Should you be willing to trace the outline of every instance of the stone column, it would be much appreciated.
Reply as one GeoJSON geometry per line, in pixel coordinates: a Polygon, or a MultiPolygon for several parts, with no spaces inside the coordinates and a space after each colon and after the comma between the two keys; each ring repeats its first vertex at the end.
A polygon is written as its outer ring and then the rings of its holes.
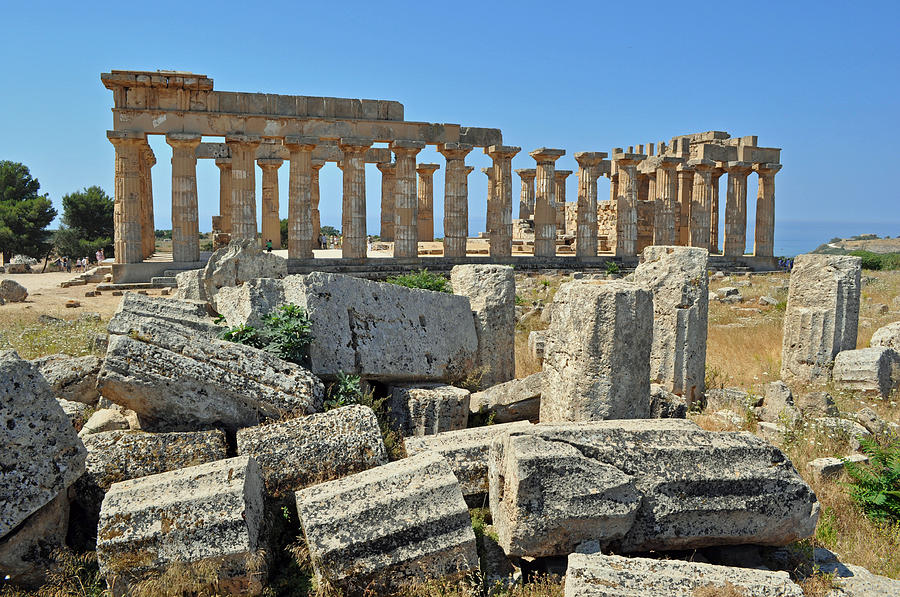
{"type": "Polygon", "coordinates": [[[653,244],[659,246],[669,246],[678,244],[678,233],[680,229],[678,222],[680,218],[678,196],[678,181],[676,169],[681,160],[666,156],[659,156],[657,160],[657,167],[655,181],[656,199],[654,223],[654,239],[653,244]]]}
{"type": "Polygon", "coordinates": [[[556,256],[556,234],[555,161],[567,153],[562,149],[540,148],[529,153],[536,160],[536,183],[534,221],[535,240],[534,245],[534,256],[539,257],[556,256]]]}
{"type": "Polygon", "coordinates": [[[172,244],[173,262],[199,262],[199,232],[196,169],[196,149],[201,141],[201,135],[190,133],[171,133],[166,135],[166,142],[172,147],[173,153],[171,161],[172,167],[172,244]]]}
{"type": "Polygon", "coordinates": [[[232,192],[232,158],[216,158],[215,162],[220,171],[219,213],[220,217],[221,232],[231,234],[231,222],[232,212],[231,208],[232,192]]]}
{"type": "Polygon", "coordinates": [[[574,172],[570,170],[555,170],[554,175],[554,183],[555,187],[554,191],[556,203],[555,207],[556,211],[556,223],[557,233],[566,234],[566,178],[574,172]]]}
{"type": "Polygon", "coordinates": [[[599,166],[607,154],[603,152],[577,152],[574,156],[579,166],[579,189],[577,203],[576,256],[581,257],[596,257],[598,253],[597,192],[597,181],[599,166]]]}
{"type": "Polygon", "coordinates": [[[381,221],[380,236],[381,240],[385,242],[392,242],[394,239],[394,223],[395,215],[394,211],[396,175],[396,164],[389,162],[376,163],[376,166],[382,174],[381,197],[381,221]]]}
{"type": "Polygon", "coordinates": [[[709,249],[710,243],[710,228],[712,192],[712,172],[715,166],[715,162],[704,159],[689,160],[688,164],[694,171],[694,181],[691,200],[690,223],[690,246],[709,249]]]}
{"type": "Polygon", "coordinates": [[[747,201],[747,179],[752,167],[751,162],[733,161],[725,164],[724,170],[728,173],[725,215],[724,246],[724,255],[729,256],[744,256],[746,249],[747,201]]]}
{"type": "Polygon", "coordinates": [[[481,168],[482,173],[488,178],[488,184],[486,204],[486,216],[485,231],[489,239],[493,236],[493,230],[498,226],[495,224],[496,216],[496,207],[494,203],[495,187],[495,172],[493,167],[481,168]]]}
{"type": "Polygon", "coordinates": [[[440,168],[439,164],[429,163],[417,165],[416,171],[418,176],[417,191],[418,215],[418,240],[428,242],[433,241],[434,237],[434,225],[433,202],[434,197],[433,176],[434,172],[440,168]]]}
{"type": "Polygon", "coordinates": [[[313,257],[313,249],[316,245],[317,237],[314,232],[312,217],[312,152],[319,140],[315,137],[298,137],[290,136],[285,138],[284,145],[290,151],[288,226],[288,259],[308,259],[313,257]]]}
{"type": "Polygon", "coordinates": [[[273,248],[281,248],[279,207],[278,170],[284,161],[279,158],[259,158],[257,162],[262,171],[262,235],[260,241],[261,246],[265,247],[268,241],[272,242],[273,248]]]}
{"type": "Polygon", "coordinates": [[[444,239],[443,243],[444,257],[465,257],[468,232],[468,197],[467,176],[471,169],[465,166],[465,157],[472,149],[471,145],[455,143],[441,145],[439,151],[446,159],[444,203],[444,239]]]}
{"type": "Polygon", "coordinates": [[[643,154],[627,153],[618,153],[613,156],[619,176],[617,187],[618,195],[616,201],[616,256],[635,256],[637,252],[637,199],[638,193],[637,164],[648,156],[643,154]]]}
{"type": "Polygon", "coordinates": [[[758,173],[758,188],[754,251],[754,255],[759,256],[770,257],[774,255],[774,214],[775,202],[774,179],[775,175],[781,168],[780,164],[767,163],[763,164],[754,164],[753,169],[758,173]]]}
{"type": "Polygon", "coordinates": [[[257,240],[258,235],[256,215],[255,172],[256,151],[261,141],[261,137],[253,135],[235,135],[226,137],[226,143],[231,150],[232,160],[231,240],[257,240]]]}
{"type": "Polygon", "coordinates": [[[709,254],[719,254],[719,180],[724,173],[720,166],[712,171],[710,175],[712,196],[711,197],[710,220],[710,239],[709,254]]]}
{"type": "Polygon", "coordinates": [[[515,172],[519,175],[521,182],[521,189],[519,211],[519,219],[532,219],[534,211],[536,169],[517,169],[515,172]]]}
{"type": "Polygon", "coordinates": [[[609,176],[610,182],[610,201],[615,202],[618,195],[618,174],[615,169],[614,162],[611,162],[611,171],[609,176]]]}
{"type": "Polygon", "coordinates": [[[319,172],[326,162],[318,160],[312,160],[311,166],[312,170],[311,175],[311,215],[313,227],[313,235],[317,243],[321,232],[321,226],[319,205],[320,197],[319,172]]]}
{"type": "Polygon", "coordinates": [[[141,202],[142,210],[141,231],[143,255],[145,259],[151,257],[155,252],[155,227],[152,182],[152,168],[157,161],[151,147],[145,143],[141,150],[142,184],[141,202]]]}
{"type": "Polygon", "coordinates": [[[365,154],[373,142],[371,139],[341,138],[339,147],[343,153],[342,165],[343,179],[342,223],[342,257],[347,258],[362,259],[367,257],[366,220],[365,154]]]}
{"type": "Polygon", "coordinates": [[[678,178],[678,194],[679,210],[676,218],[679,231],[678,236],[678,244],[684,246],[690,246],[690,212],[693,188],[693,184],[694,172],[692,168],[684,163],[678,165],[676,169],[678,178]]]}
{"type": "Polygon", "coordinates": [[[521,147],[493,145],[486,149],[488,154],[492,159],[494,167],[494,212],[496,225],[490,237],[490,246],[489,250],[492,257],[509,257],[512,253],[512,176],[511,161],[513,157],[521,151],[521,147]]]}
{"type": "Polygon", "coordinates": [[[416,156],[425,146],[424,142],[405,140],[398,140],[391,143],[391,148],[394,153],[396,162],[394,219],[394,258],[418,258],[418,207],[416,173],[416,156]]]}
{"type": "Polygon", "coordinates": [[[140,171],[141,149],[146,143],[145,135],[120,131],[107,131],[107,137],[115,148],[114,236],[115,263],[140,263],[143,259],[143,252],[141,234],[141,180],[140,171]]]}

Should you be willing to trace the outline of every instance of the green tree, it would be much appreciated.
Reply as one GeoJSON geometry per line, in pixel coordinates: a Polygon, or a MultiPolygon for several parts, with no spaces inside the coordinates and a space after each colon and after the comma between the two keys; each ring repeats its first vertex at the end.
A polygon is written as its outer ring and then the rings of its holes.
{"type": "Polygon", "coordinates": [[[32,177],[29,170],[24,164],[3,160],[0,164],[0,250],[7,261],[15,254],[23,254],[33,257],[43,257],[49,250],[50,246],[48,242],[50,234],[46,229],[57,213],[47,195],[39,195],[40,184],[38,180],[32,177]]]}
{"type": "Polygon", "coordinates": [[[341,232],[337,229],[335,227],[326,225],[320,227],[320,234],[323,234],[327,236],[340,236],[341,232]]]}
{"type": "Polygon", "coordinates": [[[280,219],[280,241],[281,245],[277,248],[283,247],[287,247],[288,243],[288,219],[280,219]]]}
{"type": "Polygon", "coordinates": [[[62,224],[54,239],[54,243],[60,255],[67,255],[75,257],[93,256],[96,251],[102,248],[107,256],[112,255],[113,245],[113,223],[114,201],[98,186],[91,186],[81,191],[65,195],[62,200],[63,206],[62,224]]]}

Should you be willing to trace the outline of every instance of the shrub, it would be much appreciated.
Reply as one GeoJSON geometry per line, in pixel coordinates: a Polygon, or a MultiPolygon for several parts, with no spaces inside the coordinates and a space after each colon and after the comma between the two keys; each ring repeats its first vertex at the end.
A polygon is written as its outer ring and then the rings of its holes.
{"type": "Polygon", "coordinates": [[[336,381],[329,385],[324,405],[325,411],[345,406],[359,403],[363,393],[361,387],[361,380],[360,376],[338,372],[336,381]]]}
{"type": "Polygon", "coordinates": [[[620,269],[618,264],[613,261],[607,261],[605,264],[606,273],[610,275],[616,275],[620,273],[620,269]]]}
{"type": "Polygon", "coordinates": [[[417,272],[388,278],[386,282],[393,284],[410,288],[420,289],[448,293],[452,293],[452,288],[448,279],[441,275],[429,272],[426,268],[417,272]]]}
{"type": "Polygon", "coordinates": [[[860,442],[862,451],[870,458],[869,465],[861,465],[844,460],[845,469],[851,481],[848,485],[851,497],[869,518],[877,521],[900,522],[900,440],[893,439],[885,447],[872,438],[861,438],[860,442]]]}
{"type": "Polygon", "coordinates": [[[307,366],[309,358],[309,346],[313,339],[310,329],[311,325],[308,315],[303,308],[293,304],[288,304],[280,307],[265,316],[261,328],[245,325],[236,326],[225,331],[222,335],[223,339],[265,350],[287,361],[307,366]]]}
{"type": "Polygon", "coordinates": [[[861,250],[856,250],[849,253],[851,254],[849,255],[861,257],[862,261],[862,268],[870,270],[882,270],[882,259],[881,255],[869,251],[861,250]]]}

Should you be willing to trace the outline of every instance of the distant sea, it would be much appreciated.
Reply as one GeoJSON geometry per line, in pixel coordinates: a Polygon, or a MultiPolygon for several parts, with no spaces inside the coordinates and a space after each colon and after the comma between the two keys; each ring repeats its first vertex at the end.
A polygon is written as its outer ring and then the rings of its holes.
{"type": "MultiPolygon", "coordinates": [[[[784,220],[779,221],[776,217],[775,232],[775,242],[774,253],[779,256],[791,256],[812,251],[820,245],[828,242],[833,238],[849,238],[856,235],[865,234],[876,234],[882,238],[886,235],[893,237],[900,236],[900,221],[858,222],[810,221],[784,220]]],[[[752,250],[752,231],[748,229],[748,251],[752,250]]]]}

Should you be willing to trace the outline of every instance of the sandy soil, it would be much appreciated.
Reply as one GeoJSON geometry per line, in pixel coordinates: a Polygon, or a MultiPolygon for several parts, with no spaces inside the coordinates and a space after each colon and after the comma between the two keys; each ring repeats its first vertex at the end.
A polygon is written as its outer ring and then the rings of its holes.
{"type": "MultiPolygon", "coordinates": [[[[85,292],[96,290],[97,284],[60,288],[58,284],[75,277],[76,273],[54,272],[46,273],[14,274],[0,274],[0,279],[12,279],[25,287],[28,291],[28,296],[24,303],[10,303],[0,306],[0,317],[13,317],[18,313],[26,312],[71,317],[82,311],[99,312],[105,321],[112,315],[121,300],[121,296],[112,296],[111,291],[103,291],[101,295],[96,297],[85,297],[85,292]],[[65,303],[71,299],[79,301],[82,305],[77,308],[66,308],[65,303]]],[[[159,294],[160,290],[150,290],[148,294],[159,294]]]]}

